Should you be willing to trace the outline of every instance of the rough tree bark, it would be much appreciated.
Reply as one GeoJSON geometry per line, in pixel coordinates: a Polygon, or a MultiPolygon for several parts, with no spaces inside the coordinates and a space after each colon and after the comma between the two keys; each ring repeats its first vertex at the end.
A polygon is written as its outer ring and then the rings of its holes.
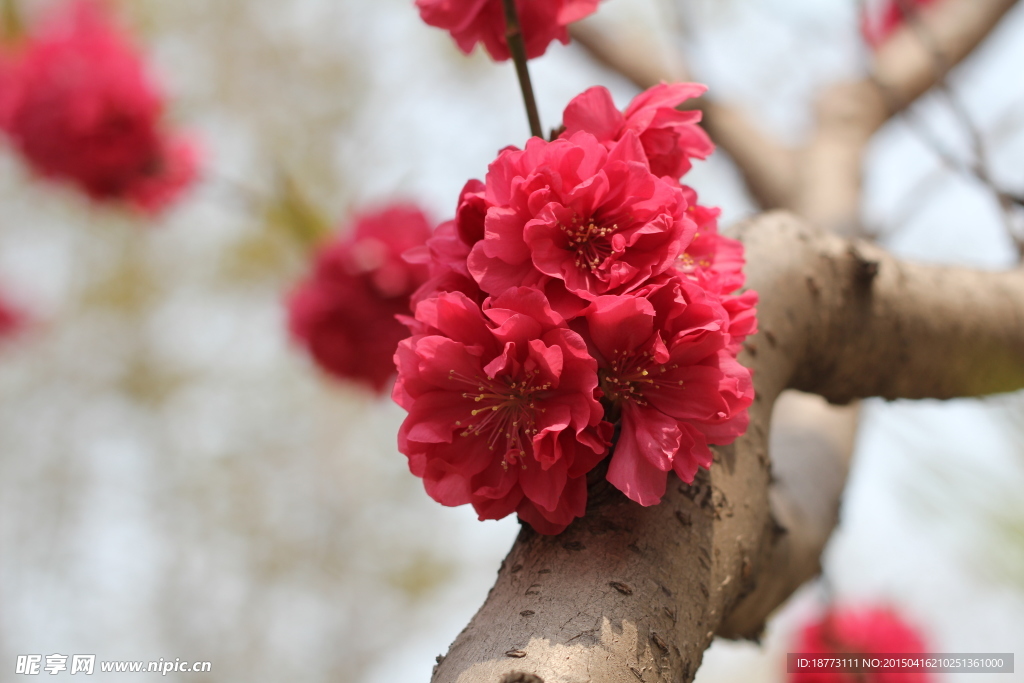
{"type": "Polygon", "coordinates": [[[757,393],[748,433],[731,446],[717,449],[714,467],[689,486],[675,480],[661,504],[643,509],[600,481],[593,483],[589,514],[556,537],[541,536],[524,528],[501,568],[487,601],[436,668],[433,680],[448,683],[622,683],[691,680],[713,635],[757,637],[769,613],[801,583],[815,574],[821,546],[812,539],[790,537],[782,520],[814,512],[814,500],[787,499],[784,491],[770,501],[771,467],[767,452],[769,420],[777,397],[787,387],[815,392],[837,402],[872,396],[919,398],[981,395],[1024,387],[1024,270],[996,273],[902,263],[871,244],[843,240],[784,213],[771,213],[746,222],[737,230],[748,251],[748,283],[764,295],[759,311],[762,331],[748,343],[741,360],[753,369],[757,393]]]}

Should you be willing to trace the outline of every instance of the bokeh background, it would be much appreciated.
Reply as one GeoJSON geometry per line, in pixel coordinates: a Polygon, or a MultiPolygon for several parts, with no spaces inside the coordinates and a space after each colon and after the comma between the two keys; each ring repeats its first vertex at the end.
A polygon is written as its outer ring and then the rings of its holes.
{"type": "MultiPolygon", "coordinates": [[[[310,235],[364,207],[398,199],[418,201],[437,220],[449,218],[464,180],[482,175],[500,147],[523,143],[528,133],[512,66],[458,53],[448,35],[421,24],[410,0],[122,0],[113,6],[139,38],[170,94],[175,124],[198,132],[206,149],[204,179],[185,201],[156,223],[90,203],[70,189],[37,181],[7,147],[0,147],[0,289],[33,316],[29,329],[0,347],[0,680],[12,680],[17,654],[93,653],[101,660],[210,660],[212,674],[169,674],[166,680],[426,682],[433,664],[480,604],[519,526],[513,519],[480,524],[469,509],[445,509],[429,500],[394,446],[402,412],[388,400],[325,378],[287,337],[283,300],[308,267],[310,235]]],[[[933,652],[1008,652],[1024,641],[1024,400],[1020,395],[973,401],[867,404],[840,527],[825,556],[826,579],[804,589],[773,621],[762,645],[715,642],[697,681],[781,681],[792,630],[825,599],[894,604],[929,635],[933,652]]],[[[641,41],[660,41],[686,53],[696,76],[785,140],[800,140],[810,123],[809,102],[822,84],[863,73],[868,55],[858,35],[858,3],[848,0],[607,0],[597,18],[641,41]]],[[[971,155],[970,137],[941,96],[930,95],[879,133],[868,156],[864,216],[884,245],[909,258],[1001,269],[1018,258],[1008,232],[1021,216],[1002,212],[987,187],[944,164],[920,133],[925,128],[963,159],[971,155]]],[[[1024,9],[1019,6],[949,81],[985,140],[992,176],[1007,189],[1024,191],[1024,9]]],[[[636,92],[626,80],[595,65],[579,46],[555,46],[532,66],[543,122],[553,127],[567,101],[592,84],[606,84],[623,107],[636,92]]],[[[727,158],[718,154],[687,176],[706,202],[723,207],[726,225],[754,210],[727,158]]],[[[24,2],[30,13],[48,3],[24,2]]]]}

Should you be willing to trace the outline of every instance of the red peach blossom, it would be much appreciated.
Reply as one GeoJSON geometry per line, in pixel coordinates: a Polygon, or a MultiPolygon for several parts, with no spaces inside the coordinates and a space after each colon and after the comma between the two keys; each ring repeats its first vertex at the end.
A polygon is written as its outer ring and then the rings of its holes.
{"type": "Polygon", "coordinates": [[[411,307],[413,311],[419,303],[442,292],[461,292],[478,304],[483,302],[485,296],[468,272],[466,265],[469,248],[459,237],[454,221],[448,221],[439,226],[425,244],[406,253],[407,260],[411,263],[426,265],[430,276],[411,296],[411,307]]]}
{"type": "Polygon", "coordinates": [[[18,332],[25,324],[25,317],[24,313],[2,297],[0,297],[0,339],[11,336],[18,332]]]}
{"type": "MultiPolygon", "coordinates": [[[[468,55],[477,43],[483,43],[493,60],[502,61],[510,58],[506,35],[506,25],[502,0],[415,0],[421,16],[427,24],[449,31],[462,51],[468,55]]],[[[596,11],[599,0],[515,0],[527,56],[531,59],[543,55],[550,43],[557,40],[564,44],[569,42],[568,25],[589,15],[596,11]]]]}
{"type": "Polygon", "coordinates": [[[585,310],[588,337],[599,365],[600,387],[605,399],[621,416],[621,431],[609,465],[607,480],[641,505],[657,504],[665,492],[667,472],[673,469],[683,482],[691,483],[698,467],[710,467],[713,456],[707,444],[728,444],[745,431],[748,422],[747,411],[754,397],[749,371],[738,364],[729,349],[728,314],[716,296],[684,278],[675,277],[625,296],[601,296],[585,310]]]}
{"type": "Polygon", "coordinates": [[[867,43],[873,48],[877,48],[883,43],[901,26],[905,23],[907,17],[901,4],[905,2],[908,6],[916,9],[933,4],[935,0],[887,0],[880,13],[873,16],[864,14],[861,25],[861,33],[867,43]]]}
{"type": "Polygon", "coordinates": [[[421,301],[443,291],[460,291],[479,304],[486,298],[469,272],[467,259],[471,246],[483,237],[486,207],[483,183],[478,180],[470,180],[461,191],[456,218],[439,226],[426,244],[406,252],[405,257],[407,261],[428,266],[429,278],[413,295],[411,301],[413,309],[421,301]]]}
{"type": "Polygon", "coordinates": [[[5,131],[9,129],[12,110],[14,103],[14,79],[16,71],[16,58],[11,48],[7,45],[0,43],[0,131],[5,131]]]}
{"type": "Polygon", "coordinates": [[[163,98],[145,68],[137,48],[112,23],[101,4],[82,0],[60,7],[32,34],[5,70],[1,124],[17,150],[40,175],[72,182],[95,200],[122,201],[149,212],[158,211],[174,200],[195,177],[198,157],[193,143],[170,138],[162,128],[163,98]]]}
{"type": "Polygon", "coordinates": [[[741,287],[744,281],[743,268],[745,264],[743,245],[737,241],[723,236],[719,233],[717,221],[721,212],[718,208],[702,206],[695,191],[687,185],[680,185],[687,203],[687,214],[695,222],[697,229],[693,238],[679,255],[676,269],[688,278],[697,282],[706,289],[727,295],[741,287]]]}
{"type": "Polygon", "coordinates": [[[409,458],[410,471],[423,479],[427,494],[445,506],[471,504],[481,519],[497,519],[514,512],[541,533],[556,534],[586,510],[586,474],[605,456],[612,426],[602,421],[602,407],[593,395],[597,384],[596,364],[579,334],[570,330],[539,290],[515,287],[479,306],[461,293],[442,293],[417,305],[415,316],[422,332],[401,342],[394,357],[400,373],[392,395],[409,413],[399,432],[399,449],[409,458]]]}
{"type": "Polygon", "coordinates": [[[730,341],[726,348],[731,355],[735,357],[739,352],[742,345],[747,337],[756,333],[757,329],[756,305],[759,299],[759,294],[751,289],[739,294],[723,297],[722,304],[729,317],[728,329],[730,341]]]}
{"type": "MultiPolygon", "coordinates": [[[[886,654],[921,655],[929,651],[918,631],[903,620],[896,612],[889,608],[830,608],[822,617],[802,628],[793,652],[801,653],[840,656],[852,653],[862,653],[867,655],[886,654]]],[[[790,683],[844,683],[855,679],[867,683],[928,683],[934,679],[930,674],[921,672],[879,672],[854,675],[841,673],[804,671],[790,674],[790,683]]]]}
{"type": "Polygon", "coordinates": [[[573,99],[567,106],[563,115],[564,130],[563,137],[569,137],[580,131],[588,132],[609,147],[630,131],[637,135],[649,162],[651,172],[659,176],[668,176],[678,179],[690,169],[692,158],[705,159],[713,152],[714,146],[709,137],[698,124],[702,116],[700,111],[680,111],[677,107],[687,100],[702,95],[707,87],[696,83],[661,83],[636,96],[623,114],[616,108],[608,90],[600,86],[593,87],[573,99]]]}
{"type": "Polygon", "coordinates": [[[289,301],[289,322],[292,335],[307,348],[317,363],[334,376],[363,383],[381,392],[395,372],[393,356],[399,341],[408,336],[408,331],[395,315],[410,315],[410,294],[427,279],[427,266],[408,263],[402,259],[403,252],[423,244],[431,233],[428,219],[414,206],[397,205],[386,209],[356,217],[353,235],[339,238],[323,247],[317,255],[313,273],[293,291],[289,301]]]}
{"type": "Polygon", "coordinates": [[[636,135],[629,131],[609,151],[590,133],[583,132],[551,142],[532,137],[524,150],[506,149],[488,169],[485,194],[486,209],[483,237],[472,246],[468,259],[469,271],[485,293],[498,294],[514,286],[532,286],[544,289],[558,309],[569,316],[598,295],[626,293],[672,267],[682,247],[690,241],[697,227],[686,215],[686,202],[678,185],[651,174],[636,135]]]}
{"type": "Polygon", "coordinates": [[[640,95],[622,115],[602,88],[587,91],[567,108],[565,133],[552,142],[532,137],[523,149],[505,148],[489,167],[485,182],[469,181],[460,195],[456,216],[407,258],[429,268],[430,278],[415,294],[416,317],[406,321],[413,333],[395,353],[400,375],[393,396],[410,413],[399,435],[400,448],[432,497],[447,505],[472,504],[482,520],[513,513],[542,533],[558,533],[585,509],[587,472],[605,457],[612,433],[619,433],[608,464],[607,480],[641,505],[656,504],[664,494],[670,470],[689,483],[699,468],[712,465],[711,444],[728,444],[745,431],[754,392],[749,371],[735,360],[744,338],[756,331],[756,292],[743,292],[743,245],[718,233],[718,210],[700,205],[694,191],[677,180],[693,158],[704,158],[711,148],[694,115],[675,111],[683,99],[703,93],[703,85],[664,85],[640,95]]]}
{"type": "Polygon", "coordinates": [[[183,137],[171,137],[165,133],[161,142],[161,149],[158,155],[162,166],[158,173],[137,178],[128,192],[126,197],[129,202],[146,212],[154,214],[173,203],[184,191],[196,181],[200,162],[202,157],[201,149],[195,139],[183,137]]]}
{"type": "Polygon", "coordinates": [[[693,239],[680,255],[675,269],[685,277],[698,283],[707,290],[721,294],[723,305],[729,316],[728,330],[730,335],[729,350],[735,355],[747,336],[755,333],[757,329],[755,307],[759,296],[753,291],[734,294],[744,283],[743,268],[745,264],[744,249],[741,242],[723,236],[718,232],[717,219],[720,214],[720,209],[699,205],[696,191],[684,184],[682,188],[688,204],[687,212],[697,225],[697,231],[693,239]]]}

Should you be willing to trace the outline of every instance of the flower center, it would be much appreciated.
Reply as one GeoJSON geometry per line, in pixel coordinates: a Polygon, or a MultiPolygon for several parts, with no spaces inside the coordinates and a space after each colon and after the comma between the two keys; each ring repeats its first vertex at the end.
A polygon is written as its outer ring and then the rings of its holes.
{"type": "Polygon", "coordinates": [[[507,470],[509,465],[519,461],[522,468],[526,469],[525,456],[532,443],[532,438],[538,431],[535,425],[536,413],[545,409],[537,406],[537,394],[551,389],[551,382],[537,383],[537,370],[525,371],[525,379],[518,380],[509,375],[492,379],[485,376],[468,377],[451,370],[448,378],[474,386],[474,390],[461,393],[463,398],[470,399],[481,405],[471,410],[467,421],[456,421],[454,426],[462,428],[460,437],[484,436],[490,451],[502,446],[504,451],[502,467],[507,470]]]}
{"type": "Polygon", "coordinates": [[[574,262],[577,268],[595,271],[611,255],[613,250],[609,236],[613,234],[618,230],[618,226],[605,227],[599,226],[592,220],[581,223],[578,218],[574,218],[571,226],[561,225],[561,231],[566,234],[567,244],[566,249],[574,253],[574,262]]]}
{"type": "Polygon", "coordinates": [[[703,268],[707,268],[711,266],[711,262],[704,258],[695,259],[692,255],[687,252],[683,252],[678,258],[680,262],[682,270],[688,273],[693,271],[698,267],[703,268]]]}
{"type": "Polygon", "coordinates": [[[606,396],[613,402],[630,401],[640,406],[647,406],[645,391],[671,387],[678,388],[684,385],[683,380],[672,380],[663,376],[670,371],[678,369],[678,364],[655,364],[650,352],[623,351],[615,350],[612,355],[609,368],[599,369],[599,379],[600,387],[606,396]]]}

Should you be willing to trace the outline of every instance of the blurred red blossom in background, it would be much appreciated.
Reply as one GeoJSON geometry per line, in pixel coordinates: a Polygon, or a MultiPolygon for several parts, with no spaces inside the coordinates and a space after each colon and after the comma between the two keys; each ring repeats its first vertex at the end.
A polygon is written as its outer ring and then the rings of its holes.
{"type": "Polygon", "coordinates": [[[886,0],[879,11],[872,13],[867,11],[863,16],[861,26],[861,33],[867,43],[873,48],[879,47],[894,32],[912,16],[911,12],[917,9],[934,3],[936,0],[886,0]]]}
{"type": "MultiPolygon", "coordinates": [[[[798,653],[830,655],[865,654],[925,654],[929,651],[919,631],[908,623],[890,607],[838,607],[832,606],[819,618],[803,627],[791,652],[798,653]]],[[[930,683],[934,678],[928,673],[907,671],[860,673],[856,674],[833,672],[800,671],[789,675],[789,683],[844,683],[856,681],[863,683],[930,683]]]]}
{"type": "Polygon", "coordinates": [[[416,206],[400,204],[356,216],[351,235],[341,235],[321,248],[316,256],[313,271],[291,294],[288,305],[290,331],[323,369],[338,378],[359,382],[382,392],[395,372],[394,355],[398,343],[410,334],[396,315],[410,316],[410,295],[427,280],[428,270],[425,265],[410,263],[401,257],[404,252],[423,245],[431,234],[430,222],[416,206]]]}
{"type": "Polygon", "coordinates": [[[166,103],[134,43],[113,21],[102,3],[77,0],[57,6],[28,34],[9,46],[0,73],[0,126],[29,165],[43,177],[71,182],[95,200],[123,202],[147,213],[160,212],[197,178],[198,148],[192,140],[167,131],[162,120],[166,103]]]}
{"type": "Polygon", "coordinates": [[[23,311],[16,307],[10,302],[0,295],[0,340],[7,337],[11,336],[19,331],[26,324],[26,317],[23,311]]]}
{"type": "MultiPolygon", "coordinates": [[[[506,38],[505,18],[502,0],[415,0],[421,16],[427,24],[449,31],[462,51],[467,54],[481,41],[493,59],[500,61],[510,59],[510,54],[506,38]]],[[[564,44],[569,42],[568,25],[596,12],[599,0],[516,0],[517,7],[527,58],[535,58],[544,54],[549,44],[556,40],[564,44]]]]}

